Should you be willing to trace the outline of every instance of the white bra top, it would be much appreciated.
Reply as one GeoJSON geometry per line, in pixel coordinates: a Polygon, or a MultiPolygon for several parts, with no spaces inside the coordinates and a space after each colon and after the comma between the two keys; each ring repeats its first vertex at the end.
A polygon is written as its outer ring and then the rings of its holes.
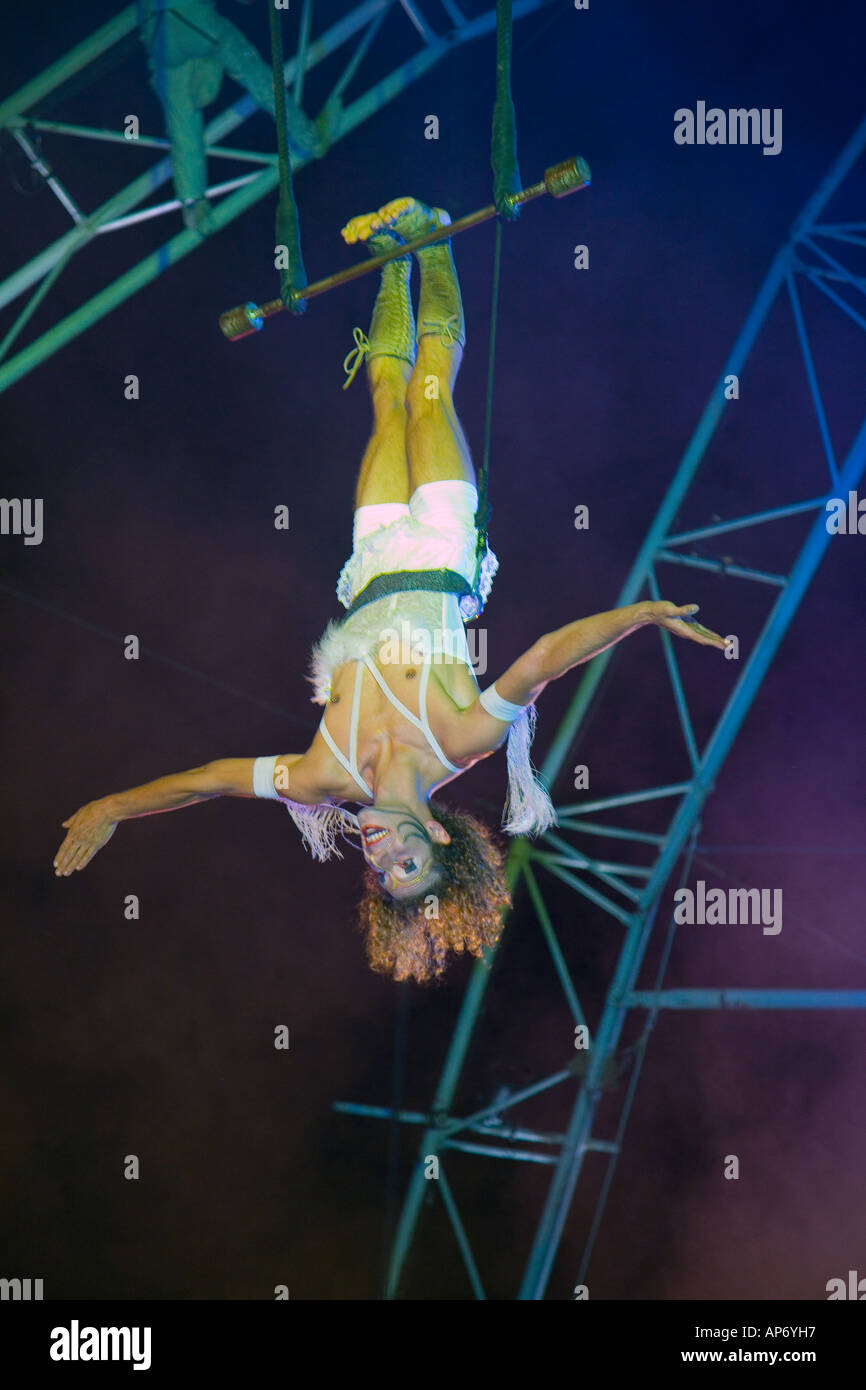
{"type": "Polygon", "coordinates": [[[420,717],[413,714],[391,690],[371,656],[366,654],[357,662],[350,729],[349,753],[347,757],[337,745],[326,725],[324,714],[319,726],[321,733],[338,762],[351,776],[367,797],[371,795],[370,789],[361,774],[357,764],[357,752],[362,682],[364,669],[369,671],[390,703],[411,723],[422,732],[431,750],[444,767],[453,773],[461,770],[447,758],[431,729],[427,709],[427,692],[432,661],[426,659],[423,664],[419,689],[419,705],[420,717]]]}

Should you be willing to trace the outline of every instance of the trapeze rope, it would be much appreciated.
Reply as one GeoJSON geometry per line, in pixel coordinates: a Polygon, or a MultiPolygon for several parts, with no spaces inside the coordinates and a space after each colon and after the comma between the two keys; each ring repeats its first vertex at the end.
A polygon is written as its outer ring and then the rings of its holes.
{"type": "Polygon", "coordinates": [[[494,201],[499,215],[511,221],[516,220],[520,213],[520,207],[512,201],[522,188],[517,159],[516,118],[511,91],[512,19],[512,0],[497,0],[497,52],[496,97],[494,108],[491,148],[491,159],[494,175],[494,201]]]}
{"type": "Polygon", "coordinates": [[[297,295],[309,284],[301,252],[298,212],[293,190],[284,79],[283,54],[279,12],[270,0],[269,15],[279,174],[279,196],[275,221],[275,234],[277,247],[286,247],[288,264],[280,269],[280,294],[284,306],[296,315],[303,313],[307,303],[297,295]]]}
{"type": "MultiPolygon", "coordinates": [[[[496,89],[491,140],[491,164],[494,176],[494,201],[499,217],[514,221],[519,215],[521,207],[512,200],[523,188],[517,158],[516,117],[511,91],[512,19],[512,0],[497,0],[497,36],[496,89]]],[[[477,477],[478,502],[475,523],[478,534],[476,557],[475,588],[479,583],[483,558],[486,553],[490,515],[489,494],[489,472],[492,423],[495,353],[498,313],[501,258],[502,222],[497,219],[495,239],[493,279],[490,321],[483,454],[477,477]]]]}

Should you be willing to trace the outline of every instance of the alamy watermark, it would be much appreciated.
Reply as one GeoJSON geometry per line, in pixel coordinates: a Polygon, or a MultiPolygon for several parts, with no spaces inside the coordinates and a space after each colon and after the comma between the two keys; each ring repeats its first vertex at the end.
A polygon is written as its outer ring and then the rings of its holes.
{"type": "Polygon", "coordinates": [[[487,628],[444,628],[431,631],[425,628],[416,628],[407,620],[402,620],[399,631],[395,628],[383,628],[380,635],[382,644],[378,654],[381,665],[394,664],[406,665],[431,663],[436,665],[455,660],[465,660],[467,648],[471,663],[477,675],[484,675],[487,670],[487,628]]]}
{"type": "Polygon", "coordinates": [[[695,889],[681,888],[674,893],[674,920],[677,924],[738,925],[746,924],[763,925],[763,935],[778,935],[782,929],[782,889],[734,888],[729,889],[713,888],[708,890],[704,880],[698,880],[695,889]]]}
{"type": "Polygon", "coordinates": [[[133,1363],[133,1370],[148,1370],[151,1365],[151,1341],[152,1331],[150,1327],[103,1327],[87,1326],[81,1327],[77,1319],[73,1319],[69,1327],[57,1326],[51,1332],[50,1358],[55,1361],[125,1361],[133,1363]]]}
{"type": "Polygon", "coordinates": [[[0,535],[24,536],[24,545],[38,545],[42,543],[43,535],[43,499],[20,498],[0,498],[0,535]]]}
{"type": "Polygon", "coordinates": [[[849,490],[847,500],[839,497],[829,499],[825,505],[826,513],[825,525],[828,535],[866,535],[866,497],[860,499],[856,490],[849,490]]]}
{"type": "Polygon", "coordinates": [[[848,1270],[847,1281],[840,1277],[831,1278],[825,1285],[828,1301],[848,1300],[857,1301],[866,1301],[866,1278],[860,1278],[857,1270],[848,1270]]]}
{"type": "Polygon", "coordinates": [[[727,110],[710,107],[702,100],[697,102],[695,112],[688,108],[678,108],[674,114],[674,141],[681,145],[753,145],[762,144],[764,155],[778,155],[782,149],[782,108],[732,108],[727,110]]]}
{"type": "Polygon", "coordinates": [[[19,1278],[0,1278],[0,1301],[41,1301],[43,1297],[43,1279],[19,1278]]]}

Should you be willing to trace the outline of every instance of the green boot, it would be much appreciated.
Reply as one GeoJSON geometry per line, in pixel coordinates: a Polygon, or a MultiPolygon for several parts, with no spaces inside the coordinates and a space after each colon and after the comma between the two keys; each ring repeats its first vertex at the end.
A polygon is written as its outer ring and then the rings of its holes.
{"type": "MultiPolygon", "coordinates": [[[[402,256],[387,262],[382,269],[380,286],[373,309],[369,338],[357,326],[353,332],[356,346],[344,360],[344,371],[348,374],[343,389],[350,385],[363,361],[385,356],[398,358],[414,365],[416,354],[415,325],[410,290],[411,256],[402,256]]],[[[359,238],[345,235],[354,224],[343,230],[344,239],[350,241],[363,239],[374,258],[403,244],[402,238],[392,232],[372,233],[359,238]]]]}
{"type": "MultiPolygon", "coordinates": [[[[465,323],[461,295],[450,240],[443,240],[416,252],[421,270],[421,283],[417,334],[419,339],[428,334],[439,334],[445,346],[457,342],[462,347],[466,342],[465,323]]],[[[443,209],[429,207],[415,198],[406,196],[387,203],[371,221],[375,230],[387,230],[397,233],[406,243],[438,228],[450,225],[450,215],[443,209]]]]}
{"type": "MultiPolygon", "coordinates": [[[[420,249],[416,253],[421,271],[421,284],[418,313],[418,338],[431,333],[439,334],[446,347],[456,342],[463,348],[466,341],[465,320],[458,278],[450,239],[420,249]]],[[[439,219],[438,226],[447,225],[448,214],[439,209],[432,210],[439,219]]]]}

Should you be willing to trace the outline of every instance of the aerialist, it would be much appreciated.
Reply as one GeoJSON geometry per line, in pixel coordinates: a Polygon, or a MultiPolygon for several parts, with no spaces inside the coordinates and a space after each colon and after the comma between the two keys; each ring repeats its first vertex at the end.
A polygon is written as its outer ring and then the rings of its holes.
{"type": "MultiPolygon", "coordinates": [[[[339,855],[337,836],[359,835],[367,866],[360,912],[371,967],[396,978],[426,980],[441,974],[450,951],[479,954],[500,936],[502,909],[508,902],[501,852],[487,828],[466,813],[445,809],[432,795],[508,742],[508,795],[503,827],[510,834],[539,834],[557,819],[546,791],[533,772],[529,756],[537,699],[545,686],[643,626],[655,625],[700,644],[725,649],[724,639],[693,621],[697,606],[646,601],[580,620],[542,636],[482,693],[475,678],[464,625],[486,602],[498,562],[475,527],[477,496],[473,463],[451,398],[465,343],[464,316],[449,238],[416,251],[421,273],[417,336],[410,293],[411,255],[384,264],[368,337],[355,330],[357,348],[345,361],[350,380],[365,361],[375,422],[356,483],[353,553],[341,572],[336,594],[350,614],[328,628],[312,654],[313,699],[327,708],[309,747],[301,754],[218,760],[88,804],[63,823],[68,832],[54,862],[59,877],[86,866],[122,820],[172,810],[218,796],[274,798],[283,801],[316,859],[339,855]]],[[[347,242],[362,241],[375,257],[449,223],[448,214],[404,197],[349,223],[342,233],[347,242]]]]}

